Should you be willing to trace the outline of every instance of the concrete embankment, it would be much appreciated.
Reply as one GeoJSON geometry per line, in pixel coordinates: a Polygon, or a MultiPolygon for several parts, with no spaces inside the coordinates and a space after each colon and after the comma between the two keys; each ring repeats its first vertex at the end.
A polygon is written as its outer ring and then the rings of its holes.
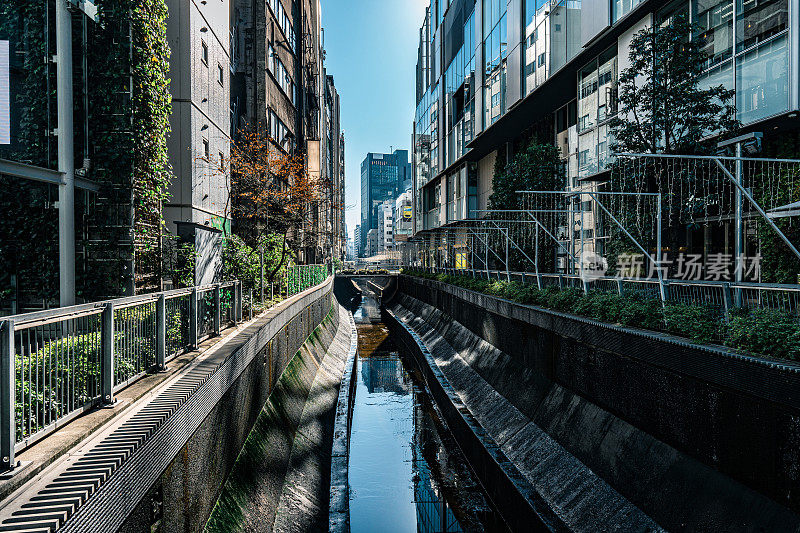
{"type": "Polygon", "coordinates": [[[353,411],[357,378],[357,366],[358,336],[352,314],[348,313],[348,319],[351,329],[351,343],[342,378],[339,388],[339,396],[336,411],[331,459],[329,523],[329,532],[349,533],[349,483],[348,479],[349,469],[350,439],[352,428],[353,411]]]}
{"type": "MultiPolygon", "coordinates": [[[[269,434],[270,467],[280,473],[281,478],[271,483],[262,495],[254,495],[255,501],[264,503],[255,530],[266,531],[271,529],[283,489],[283,479],[296,456],[303,453],[294,436],[303,421],[307,441],[315,438],[315,426],[309,419],[311,412],[325,402],[325,394],[322,390],[308,403],[308,397],[316,378],[335,379],[337,369],[332,359],[324,364],[316,356],[324,353],[334,337],[328,332],[332,324],[338,325],[339,309],[333,297],[333,279],[277,306],[243,330],[241,344],[233,343],[230,354],[189,398],[186,405],[175,413],[181,415],[180,429],[166,427],[151,439],[165,439],[165,444],[141,450],[140,473],[126,481],[132,493],[116,488],[114,493],[136,505],[120,529],[124,531],[149,531],[155,527],[162,531],[198,531],[204,528],[223,489],[226,479],[230,479],[241,450],[256,424],[262,418],[268,398],[283,395],[285,399],[272,407],[275,427],[262,423],[258,426],[269,434]],[[142,497],[132,495],[142,486],[146,492],[142,497]],[[324,335],[317,327],[327,318],[324,335]],[[154,474],[155,481],[147,484],[154,474]]],[[[178,383],[174,395],[184,394],[178,383]]],[[[247,506],[238,514],[248,517],[247,506]]],[[[320,482],[327,488],[327,480],[320,482]]]]}
{"type": "Polygon", "coordinates": [[[350,351],[353,330],[349,313],[335,302],[329,314],[288,363],[248,436],[206,526],[206,531],[294,531],[301,532],[327,529],[332,446],[334,421],[342,376],[350,351]]]}
{"type": "Polygon", "coordinates": [[[525,525],[514,521],[515,514],[527,514],[543,528],[559,530],[797,531],[800,527],[798,515],[798,412],[796,404],[798,372],[794,367],[759,361],[714,348],[696,346],[664,336],[614,327],[522,305],[436,282],[401,276],[398,294],[390,306],[398,336],[421,361],[432,393],[477,474],[511,527],[525,529],[525,525]]]}

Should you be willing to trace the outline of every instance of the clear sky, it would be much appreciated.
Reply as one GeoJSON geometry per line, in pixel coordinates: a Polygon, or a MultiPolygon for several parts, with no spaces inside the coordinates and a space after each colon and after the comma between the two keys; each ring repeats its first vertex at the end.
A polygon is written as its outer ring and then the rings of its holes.
{"type": "Polygon", "coordinates": [[[360,165],[368,152],[389,152],[390,148],[410,150],[415,103],[415,74],[419,32],[429,0],[321,0],[323,14],[322,21],[325,30],[326,68],[334,80],[341,99],[341,120],[345,135],[347,225],[350,236],[360,221],[360,165]]]}

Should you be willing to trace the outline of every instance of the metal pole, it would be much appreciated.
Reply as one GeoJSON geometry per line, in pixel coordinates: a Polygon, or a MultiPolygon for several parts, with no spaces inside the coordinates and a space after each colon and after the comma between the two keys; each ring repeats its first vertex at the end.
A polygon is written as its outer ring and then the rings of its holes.
{"type": "Polygon", "coordinates": [[[242,305],[242,292],[243,286],[241,281],[238,281],[236,285],[236,321],[237,323],[241,322],[243,318],[242,305]]]}
{"type": "MultiPolygon", "coordinates": [[[[584,244],[584,233],[585,235],[584,226],[584,211],[583,204],[582,195],[578,195],[578,207],[580,211],[580,245],[581,249],[580,254],[578,257],[579,261],[579,274],[582,280],[584,276],[584,270],[583,259],[585,251],[584,244]]],[[[584,290],[586,293],[586,288],[584,283],[584,290]]]]}
{"type": "MultiPolygon", "coordinates": [[[[734,302],[737,307],[742,306],[742,293],[741,289],[738,285],[743,281],[743,260],[744,248],[743,225],[743,200],[741,191],[738,187],[736,191],[735,202],[735,279],[737,286],[734,291],[734,302]]],[[[741,186],[743,179],[743,173],[741,157],[742,149],[742,142],[736,143],[736,156],[735,169],[737,182],[741,186]]]]}
{"type": "MultiPolygon", "coordinates": [[[[488,250],[489,252],[488,242],[484,241],[484,243],[483,241],[485,254],[484,259],[484,265],[486,270],[487,280],[487,282],[490,278],[489,272],[488,257],[488,250]]],[[[479,238],[479,240],[483,240],[481,239],[479,238]]],[[[487,238],[488,240],[488,235],[487,238]]]]}
{"type": "Polygon", "coordinates": [[[198,345],[198,316],[197,301],[198,295],[197,286],[192,287],[190,295],[189,316],[190,327],[189,328],[189,344],[192,349],[196,349],[198,345]]]}
{"type": "Polygon", "coordinates": [[[215,335],[219,335],[221,330],[221,294],[220,285],[216,284],[213,290],[214,304],[213,326],[215,335]]]}
{"type": "Polygon", "coordinates": [[[105,306],[102,313],[102,319],[101,344],[102,348],[101,369],[101,387],[102,403],[108,405],[114,403],[113,393],[114,375],[115,371],[114,366],[115,334],[114,319],[114,308],[113,304],[109,302],[105,306]]]}
{"type": "Polygon", "coordinates": [[[259,246],[260,270],[260,281],[259,285],[260,289],[260,303],[263,304],[264,302],[264,260],[263,245],[259,246]]]}
{"type": "Polygon", "coordinates": [[[505,238],[505,260],[506,272],[507,282],[511,281],[510,275],[509,256],[509,238],[508,229],[504,230],[505,238]]]}
{"type": "Polygon", "coordinates": [[[660,296],[662,303],[666,302],[668,298],[667,288],[661,268],[662,248],[662,201],[660,193],[657,197],[657,206],[656,253],[656,266],[658,278],[659,280],[660,296]]]}
{"type": "Polygon", "coordinates": [[[156,304],[156,366],[158,371],[166,371],[166,366],[165,362],[166,356],[166,315],[165,294],[160,294],[156,304]]]}
{"type": "Polygon", "coordinates": [[[14,454],[14,448],[16,440],[15,429],[15,363],[14,334],[14,321],[5,319],[0,325],[0,425],[0,471],[8,471],[13,469],[16,465],[14,454]]]}
{"type": "Polygon", "coordinates": [[[55,1],[56,60],[57,124],[58,168],[62,175],[62,183],[59,187],[58,213],[59,219],[59,298],[61,307],[75,305],[75,270],[74,183],[75,178],[73,122],[74,106],[73,102],[72,43],[72,19],[65,0],[55,1]]]}

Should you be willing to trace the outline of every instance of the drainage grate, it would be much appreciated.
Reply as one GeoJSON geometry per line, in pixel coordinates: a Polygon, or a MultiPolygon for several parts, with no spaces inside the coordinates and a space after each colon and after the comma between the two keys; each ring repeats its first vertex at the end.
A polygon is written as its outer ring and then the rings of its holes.
{"type": "MultiPolygon", "coordinates": [[[[73,453],[59,461],[29,482],[25,489],[1,508],[0,532],[16,532],[33,533],[55,531],[66,524],[65,530],[84,531],[90,528],[95,531],[116,530],[130,511],[128,506],[150,488],[182,444],[189,438],[218,401],[266,343],[302,312],[308,300],[297,298],[282,309],[271,311],[252,325],[240,331],[226,343],[219,343],[215,350],[175,377],[151,398],[141,400],[108,429],[89,439],[73,453]],[[236,338],[246,338],[231,351],[223,348],[236,344],[236,338]],[[134,452],[146,445],[147,449],[133,457],[134,452]],[[80,509],[81,513],[68,522],[80,509]]],[[[308,294],[314,302],[318,294],[325,293],[325,301],[330,301],[330,283],[308,294]]]]}
{"type": "Polygon", "coordinates": [[[79,452],[66,461],[67,465],[61,467],[56,474],[44,482],[44,486],[0,523],[0,532],[47,532],[57,530],[120,466],[134,452],[182,405],[201,387],[222,363],[212,355],[206,360],[199,363],[193,368],[99,442],[83,453],[79,452]]]}

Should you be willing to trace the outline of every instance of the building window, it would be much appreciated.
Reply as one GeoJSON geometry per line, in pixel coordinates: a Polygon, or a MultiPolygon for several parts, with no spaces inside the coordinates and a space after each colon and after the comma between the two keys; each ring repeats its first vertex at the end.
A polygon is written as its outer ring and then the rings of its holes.
{"type": "Polygon", "coordinates": [[[203,142],[203,149],[204,157],[207,158],[210,156],[210,147],[209,142],[207,139],[203,139],[202,144],[203,142]]]}
{"type": "Polygon", "coordinates": [[[641,0],[612,0],[612,24],[615,23],[631,11],[639,4],[641,0]]]}
{"type": "Polygon", "coordinates": [[[207,44],[203,41],[201,39],[201,59],[202,63],[206,66],[208,66],[209,53],[207,44]]]}
{"type": "Polygon", "coordinates": [[[267,54],[267,58],[268,62],[267,65],[269,71],[275,75],[275,51],[272,43],[268,43],[267,54]]]}
{"type": "Polygon", "coordinates": [[[218,64],[218,83],[223,86],[224,86],[224,70],[222,66],[218,64]]]}

